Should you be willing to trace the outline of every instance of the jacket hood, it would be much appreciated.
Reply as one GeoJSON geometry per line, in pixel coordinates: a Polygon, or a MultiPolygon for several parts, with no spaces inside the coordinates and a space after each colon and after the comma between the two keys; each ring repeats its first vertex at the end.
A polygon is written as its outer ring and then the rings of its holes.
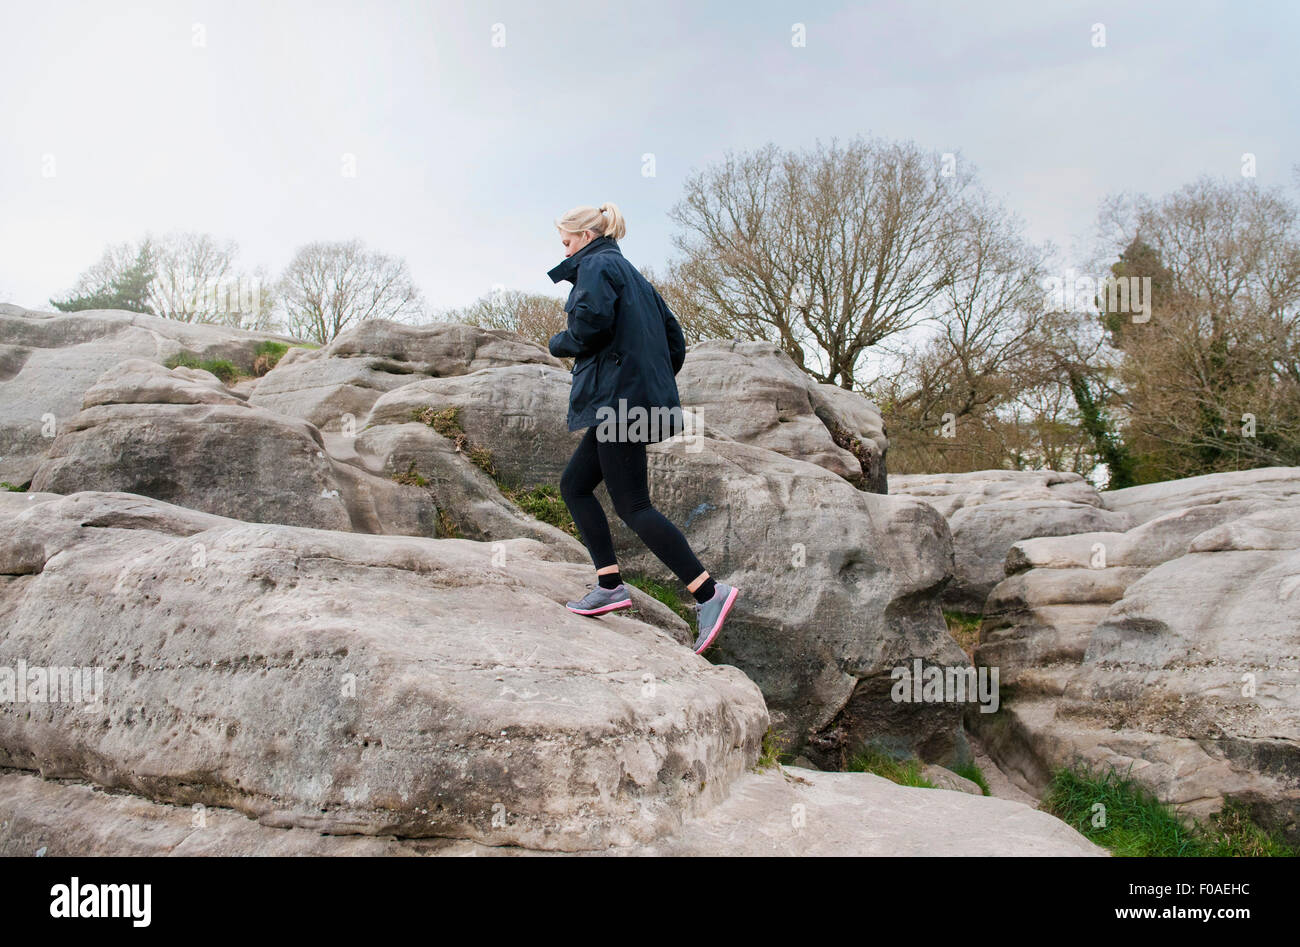
{"type": "Polygon", "coordinates": [[[587,256],[603,252],[613,252],[622,254],[616,240],[608,236],[600,236],[593,240],[581,249],[548,271],[548,276],[557,283],[563,280],[574,281],[576,276],[579,262],[587,256]]]}

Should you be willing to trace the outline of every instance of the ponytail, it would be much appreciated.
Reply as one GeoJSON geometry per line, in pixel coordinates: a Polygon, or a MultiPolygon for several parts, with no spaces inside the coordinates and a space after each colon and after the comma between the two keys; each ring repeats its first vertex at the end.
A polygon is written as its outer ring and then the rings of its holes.
{"type": "Polygon", "coordinates": [[[574,208],[555,221],[557,228],[568,233],[579,233],[589,230],[600,236],[608,236],[615,240],[622,239],[626,234],[626,223],[617,205],[611,202],[606,202],[599,207],[583,206],[574,208]]]}

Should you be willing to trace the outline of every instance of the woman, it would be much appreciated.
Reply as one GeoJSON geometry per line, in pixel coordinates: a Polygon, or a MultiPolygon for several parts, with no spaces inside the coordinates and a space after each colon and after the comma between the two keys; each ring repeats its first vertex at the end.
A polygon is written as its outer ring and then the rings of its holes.
{"type": "Polygon", "coordinates": [[[561,478],[561,492],[596,566],[597,584],[579,601],[566,603],[569,609],[581,615],[599,615],[632,605],[630,593],[621,580],[608,523],[593,490],[603,479],[617,514],[678,577],[697,600],[698,632],[693,651],[703,653],[715,640],[740,591],[710,577],[679,530],[651,504],[647,482],[646,445],[680,432],[682,417],[675,377],[685,358],[685,341],[679,324],[654,287],[622,255],[616,241],[626,234],[626,225],[616,205],[607,202],[600,207],[578,206],[556,221],[567,259],[547,273],[555,283],[566,279],[574,284],[566,304],[567,328],[549,339],[551,355],[575,358],[568,414],[568,430],[587,429],[561,478]]]}

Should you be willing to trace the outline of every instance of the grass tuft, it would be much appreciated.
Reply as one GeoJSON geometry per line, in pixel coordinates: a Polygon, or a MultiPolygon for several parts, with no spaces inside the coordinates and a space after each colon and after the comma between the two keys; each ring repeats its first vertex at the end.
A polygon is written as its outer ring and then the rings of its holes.
{"type": "Polygon", "coordinates": [[[415,463],[412,459],[406,472],[393,474],[391,479],[399,484],[423,487],[428,487],[428,480],[418,473],[415,468],[415,463]]]}
{"type": "Polygon", "coordinates": [[[973,652],[979,641],[979,633],[983,618],[983,615],[954,611],[944,610],[943,614],[950,634],[969,657],[973,656],[973,652]]]}
{"type": "Polygon", "coordinates": [[[1066,822],[1090,840],[1121,857],[1220,857],[1249,856],[1295,857],[1297,851],[1251,821],[1245,807],[1231,801],[1208,824],[1180,818],[1174,808],[1160,801],[1151,791],[1127,774],[1110,769],[1093,769],[1086,767],[1058,769],[1049,785],[1041,808],[1066,822]]]}
{"type": "Polygon", "coordinates": [[[253,374],[260,377],[272,370],[289,348],[288,344],[270,340],[265,340],[257,345],[254,351],[253,374]]]}
{"type": "Polygon", "coordinates": [[[241,374],[238,368],[231,361],[224,359],[217,359],[201,360],[196,353],[184,350],[164,361],[164,366],[170,369],[178,367],[185,367],[207,371],[214,375],[225,385],[230,385],[237,381],[241,374]]]}
{"type": "Polygon", "coordinates": [[[782,752],[784,742],[778,732],[769,726],[762,739],[760,755],[754,767],[755,772],[765,770],[777,765],[781,762],[782,752]]]}
{"type": "Polygon", "coordinates": [[[877,748],[870,747],[851,758],[845,770],[851,772],[866,772],[881,776],[903,786],[922,788],[938,788],[921,775],[922,763],[917,758],[897,759],[877,748]]]}
{"type": "Polygon", "coordinates": [[[425,424],[454,443],[456,450],[465,454],[469,460],[495,480],[498,476],[491,452],[488,448],[472,443],[465,431],[460,416],[460,406],[452,405],[440,410],[433,407],[412,410],[412,419],[425,424]]]}
{"type": "Polygon", "coordinates": [[[976,784],[981,789],[983,796],[991,796],[991,791],[984,775],[977,764],[972,761],[965,764],[951,768],[952,772],[976,784]]]}
{"type": "Polygon", "coordinates": [[[568,533],[576,538],[580,538],[578,530],[567,507],[560,494],[558,487],[551,485],[541,485],[530,488],[500,485],[501,490],[504,496],[526,513],[568,533]]]}
{"type": "Polygon", "coordinates": [[[625,583],[636,587],[665,605],[690,623],[695,618],[695,613],[688,604],[683,602],[675,586],[660,581],[645,575],[634,573],[622,572],[622,578],[625,583]]]}

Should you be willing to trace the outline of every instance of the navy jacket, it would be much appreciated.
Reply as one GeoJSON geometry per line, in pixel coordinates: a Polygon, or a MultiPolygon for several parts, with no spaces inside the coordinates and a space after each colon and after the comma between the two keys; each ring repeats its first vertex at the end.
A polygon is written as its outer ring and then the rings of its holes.
{"type": "Polygon", "coordinates": [[[608,406],[617,418],[622,398],[629,423],[635,420],[634,408],[647,412],[647,419],[659,416],[658,432],[643,438],[634,427],[614,439],[653,442],[682,431],[681,407],[675,377],[684,362],[686,345],[680,325],[658,292],[622,254],[615,239],[601,235],[547,273],[555,283],[565,279],[574,283],[566,304],[567,328],[550,338],[549,349],[553,356],[574,358],[567,429],[574,431],[601,423],[597,411],[608,406]]]}

